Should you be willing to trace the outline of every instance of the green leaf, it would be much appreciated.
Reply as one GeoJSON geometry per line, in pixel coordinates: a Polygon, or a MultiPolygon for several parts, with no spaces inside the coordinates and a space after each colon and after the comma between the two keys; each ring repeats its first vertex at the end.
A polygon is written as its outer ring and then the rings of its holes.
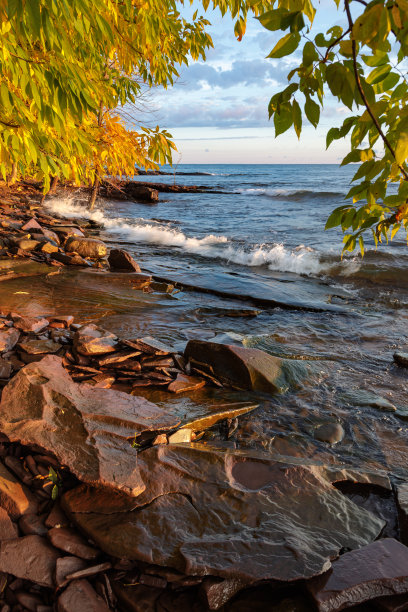
{"type": "Polygon", "coordinates": [[[387,64],[375,68],[369,75],[366,79],[368,83],[373,85],[383,80],[387,77],[391,70],[391,67],[387,64]]]}
{"type": "Polygon", "coordinates": [[[395,151],[396,162],[400,165],[402,165],[408,157],[408,131],[404,131],[399,134],[395,151]]]}
{"type": "Polygon", "coordinates": [[[302,128],[302,115],[300,107],[297,101],[294,99],[292,104],[293,114],[293,122],[295,131],[298,138],[299,140],[301,132],[302,128]]]}
{"type": "Polygon", "coordinates": [[[286,103],[280,107],[280,113],[275,112],[273,117],[274,119],[275,133],[275,137],[285,132],[292,126],[293,122],[293,114],[292,107],[290,103],[286,103]]]}
{"type": "Polygon", "coordinates": [[[327,230],[337,226],[341,224],[341,220],[346,209],[349,209],[349,205],[344,205],[342,206],[337,208],[332,212],[328,218],[325,226],[325,230],[327,230]]]}
{"type": "Polygon", "coordinates": [[[310,41],[307,41],[304,46],[303,49],[303,59],[302,61],[305,66],[309,66],[319,59],[319,56],[314,44],[310,41]]]}
{"type": "Polygon", "coordinates": [[[59,492],[58,487],[57,485],[54,485],[52,489],[51,496],[51,497],[54,502],[58,497],[59,492]]]}
{"type": "Polygon", "coordinates": [[[267,57],[270,58],[280,58],[290,54],[294,52],[297,48],[299,44],[300,40],[300,33],[290,33],[281,38],[267,57]]]}
{"type": "MultiPolygon", "coordinates": [[[[320,116],[320,106],[312,99],[309,96],[306,100],[304,108],[306,116],[310,123],[316,128],[319,122],[320,116]]],[[[327,145],[328,148],[331,141],[327,145]]]]}

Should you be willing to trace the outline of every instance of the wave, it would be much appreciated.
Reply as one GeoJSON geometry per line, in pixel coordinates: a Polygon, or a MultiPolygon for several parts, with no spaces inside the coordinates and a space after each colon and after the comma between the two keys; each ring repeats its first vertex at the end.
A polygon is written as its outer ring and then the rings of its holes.
{"type": "Polygon", "coordinates": [[[102,209],[91,211],[84,207],[74,203],[72,199],[55,198],[46,203],[47,209],[63,217],[74,218],[87,218],[102,224],[112,237],[117,236],[135,244],[139,242],[177,248],[187,253],[214,259],[221,259],[228,262],[249,267],[266,267],[272,271],[296,273],[302,275],[318,275],[330,273],[330,268],[335,268],[337,273],[347,275],[352,274],[360,267],[357,258],[346,260],[342,262],[323,262],[321,254],[303,244],[291,249],[279,243],[271,245],[256,245],[249,249],[237,246],[228,237],[221,235],[217,236],[212,234],[200,238],[187,236],[180,230],[141,219],[130,220],[122,218],[112,218],[106,215],[102,209]]]}
{"type": "Polygon", "coordinates": [[[264,196],[272,198],[297,199],[308,198],[329,198],[334,197],[338,198],[340,197],[344,198],[345,193],[336,191],[327,191],[305,190],[294,190],[278,188],[274,189],[270,188],[248,188],[244,189],[240,188],[235,191],[237,193],[258,196],[264,196]]]}

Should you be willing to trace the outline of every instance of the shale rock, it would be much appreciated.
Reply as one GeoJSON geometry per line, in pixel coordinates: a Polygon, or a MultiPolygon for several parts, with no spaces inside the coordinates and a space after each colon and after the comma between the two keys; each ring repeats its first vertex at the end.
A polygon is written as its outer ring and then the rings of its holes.
{"type": "Polygon", "coordinates": [[[139,273],[141,270],[137,262],[133,259],[131,255],[125,251],[120,249],[111,249],[108,259],[108,262],[111,269],[131,272],[135,272],[139,273]]]}
{"type": "Polygon", "coordinates": [[[379,535],[384,523],[365,510],[357,507],[338,491],[312,467],[279,462],[274,460],[233,451],[211,449],[204,444],[185,445],[158,445],[140,453],[138,459],[141,476],[147,487],[141,495],[133,499],[84,486],[68,491],[63,497],[63,506],[73,520],[105,552],[115,557],[133,559],[173,568],[184,574],[202,576],[209,575],[238,580],[245,584],[264,579],[288,581],[315,576],[330,568],[331,562],[343,547],[352,549],[369,543],[379,535]]]}
{"type": "Polygon", "coordinates": [[[179,421],[169,414],[165,407],[161,408],[143,398],[110,389],[102,389],[74,383],[62,365],[62,360],[55,356],[47,356],[39,362],[32,363],[20,370],[4,389],[0,409],[0,428],[11,440],[38,446],[55,455],[60,463],[67,466],[83,482],[105,485],[122,490],[133,495],[140,493],[145,488],[136,463],[137,451],[130,445],[137,434],[151,432],[153,439],[157,430],[175,429],[179,421]]]}
{"type": "Polygon", "coordinates": [[[92,612],[109,612],[109,609],[102,597],[99,596],[87,580],[77,580],[70,583],[69,585],[59,598],[57,608],[58,612],[77,612],[81,611],[92,612]]]}
{"type": "Polygon", "coordinates": [[[38,333],[45,329],[48,326],[49,322],[47,319],[39,317],[23,317],[18,315],[14,315],[13,318],[15,328],[28,333],[38,333]]]}
{"type": "Polygon", "coordinates": [[[0,542],[7,540],[11,540],[18,537],[18,530],[15,524],[11,520],[8,514],[4,509],[0,507],[0,542]]]}
{"type": "Polygon", "coordinates": [[[343,428],[340,423],[327,423],[329,424],[324,424],[317,427],[314,433],[314,436],[317,440],[329,443],[330,444],[335,444],[341,441],[344,437],[345,433],[343,428]]]}
{"type": "Polygon", "coordinates": [[[341,555],[339,559],[333,563],[331,570],[306,584],[313,597],[320,612],[335,612],[382,596],[408,593],[408,548],[392,538],[386,538],[375,542],[356,550],[341,555]]]}
{"type": "Polygon", "coordinates": [[[65,552],[78,557],[82,559],[89,560],[95,559],[99,555],[99,551],[90,545],[75,531],[66,527],[54,527],[49,531],[48,536],[53,546],[65,552]]]}
{"type": "Polygon", "coordinates": [[[7,352],[13,349],[17,343],[20,337],[20,333],[17,329],[13,328],[8,328],[10,329],[0,331],[0,352],[7,352]]]}
{"type": "Polygon", "coordinates": [[[36,535],[31,535],[19,538],[2,542],[0,550],[0,571],[12,574],[17,577],[34,582],[42,586],[49,587],[53,587],[54,583],[53,577],[55,572],[56,562],[60,553],[47,543],[45,539],[36,535]]]}
{"type": "Polygon", "coordinates": [[[25,352],[31,355],[37,355],[55,353],[61,349],[61,345],[50,340],[39,340],[34,339],[30,340],[27,340],[19,344],[19,348],[25,352]]]}
{"type": "Polygon", "coordinates": [[[37,503],[32,493],[0,462],[0,507],[7,511],[11,519],[15,520],[26,514],[36,513],[38,508],[37,503]]]}
{"type": "Polygon", "coordinates": [[[82,327],[74,334],[74,346],[79,353],[83,355],[102,355],[107,353],[114,352],[117,345],[117,337],[113,334],[100,328],[93,324],[89,324],[82,327]]]}
{"type": "Polygon", "coordinates": [[[100,240],[91,238],[79,237],[69,237],[65,244],[65,249],[67,253],[74,252],[85,258],[98,259],[102,259],[108,255],[108,247],[100,240]]]}
{"type": "Polygon", "coordinates": [[[185,352],[185,358],[194,360],[194,365],[198,364],[225,384],[241,389],[246,389],[265,392],[275,392],[280,390],[279,379],[282,374],[282,359],[270,355],[258,349],[246,348],[233,345],[227,345],[197,340],[189,340],[185,352]]]}

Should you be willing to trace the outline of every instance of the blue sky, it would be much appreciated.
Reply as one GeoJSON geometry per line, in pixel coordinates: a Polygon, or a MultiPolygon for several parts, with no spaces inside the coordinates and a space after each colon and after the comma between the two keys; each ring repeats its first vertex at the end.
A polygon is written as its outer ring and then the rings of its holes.
{"type": "MultiPolygon", "coordinates": [[[[287,73],[298,64],[298,56],[275,60],[265,59],[281,35],[265,30],[255,18],[250,18],[244,38],[240,43],[234,37],[232,20],[228,16],[222,19],[218,11],[206,13],[213,26],[209,28],[215,47],[207,53],[207,62],[197,62],[181,70],[180,78],[172,88],[165,91],[155,90],[152,94],[149,104],[155,109],[150,121],[168,129],[174,137],[179,153],[174,155],[174,161],[182,163],[338,163],[347,152],[347,142],[342,141],[335,143],[326,152],[324,135],[332,125],[339,125],[350,112],[331,96],[327,98],[320,125],[316,130],[305,121],[300,142],[292,130],[275,139],[273,124],[268,120],[267,111],[268,101],[273,94],[287,85],[287,73]]],[[[337,12],[333,0],[320,0],[312,32],[325,31],[334,24],[345,25],[345,17],[341,11],[337,12]]]]}

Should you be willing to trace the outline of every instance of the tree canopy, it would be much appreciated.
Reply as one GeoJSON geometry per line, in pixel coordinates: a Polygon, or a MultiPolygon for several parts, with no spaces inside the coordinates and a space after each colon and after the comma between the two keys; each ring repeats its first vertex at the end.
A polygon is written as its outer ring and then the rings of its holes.
{"type": "MultiPolygon", "coordinates": [[[[183,0],[82,0],[0,0],[0,171],[4,180],[15,169],[19,175],[40,179],[46,192],[52,176],[89,184],[103,174],[132,175],[136,164],[149,169],[170,161],[174,146],[167,130],[130,125],[121,118],[120,108],[136,100],[144,87],[170,86],[178,76],[179,67],[204,56],[213,43],[207,31],[208,20],[196,11],[189,22],[182,16],[183,0]]],[[[300,63],[288,73],[288,87],[272,96],[268,109],[278,136],[292,127],[300,138],[304,118],[316,127],[329,92],[351,111],[341,127],[331,127],[327,135],[327,147],[336,139],[350,137],[350,151],[341,163],[358,163],[347,201],[330,215],[326,228],[340,226],[344,233],[344,251],[353,251],[358,244],[364,253],[364,233],[371,230],[376,242],[391,238],[403,227],[408,233],[408,106],[408,86],[404,65],[408,48],[408,0],[333,0],[346,17],[346,28],[336,25],[311,37],[311,28],[317,10],[310,0],[201,0],[202,9],[218,8],[223,15],[228,11],[235,21],[234,33],[240,41],[244,34],[248,15],[255,15],[266,29],[283,34],[267,57],[278,58],[293,55],[300,63]]]]}
{"type": "Polygon", "coordinates": [[[309,0],[285,0],[273,3],[258,19],[267,30],[285,32],[267,57],[278,58],[294,54],[299,58],[299,65],[288,73],[288,86],[270,99],[269,116],[273,118],[276,136],[293,127],[299,138],[304,117],[316,128],[329,91],[351,111],[341,127],[332,127],[327,134],[327,148],[335,140],[346,137],[350,138],[350,151],[343,160],[342,165],[358,162],[353,179],[353,185],[346,197],[348,202],[335,209],[327,220],[326,229],[338,226],[345,232],[343,251],[353,251],[358,244],[364,255],[364,236],[367,230],[372,232],[376,245],[384,239],[388,241],[402,228],[408,233],[408,168],[406,162],[408,155],[408,87],[405,61],[408,49],[408,0],[334,0],[338,10],[344,11],[347,26],[343,28],[336,25],[311,37],[309,32],[317,11],[309,0]]]}

